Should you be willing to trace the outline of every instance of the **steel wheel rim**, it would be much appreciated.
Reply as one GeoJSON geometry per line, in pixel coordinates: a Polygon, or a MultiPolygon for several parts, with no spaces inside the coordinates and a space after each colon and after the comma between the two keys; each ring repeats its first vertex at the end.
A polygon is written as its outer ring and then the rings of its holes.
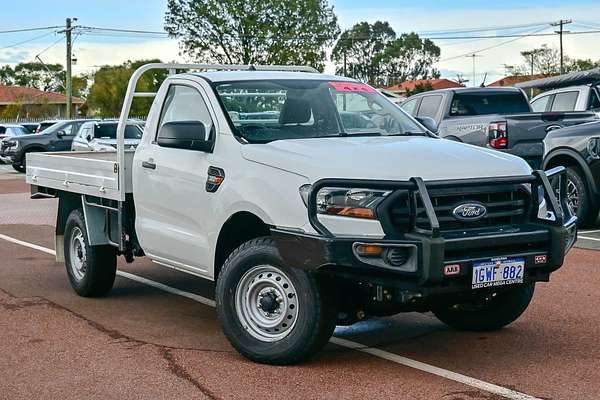
{"type": "Polygon", "coordinates": [[[235,295],[235,303],[237,316],[243,328],[253,337],[264,342],[273,342],[281,340],[290,334],[297,322],[299,310],[296,289],[287,275],[277,267],[270,265],[260,265],[253,267],[244,274],[237,285],[235,295]]]}
{"type": "Polygon", "coordinates": [[[73,275],[78,282],[83,279],[86,273],[87,257],[84,235],[79,227],[74,227],[71,234],[69,250],[70,262],[70,268],[73,275]]]}

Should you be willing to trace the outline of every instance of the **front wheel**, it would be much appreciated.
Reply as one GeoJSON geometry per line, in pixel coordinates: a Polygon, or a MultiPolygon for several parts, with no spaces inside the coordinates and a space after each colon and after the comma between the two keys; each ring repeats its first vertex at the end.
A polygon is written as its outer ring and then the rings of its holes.
{"type": "Polygon", "coordinates": [[[115,279],[117,262],[116,249],[110,245],[90,246],[84,218],[81,208],[72,211],[67,220],[65,229],[64,252],[67,272],[71,285],[77,294],[84,297],[92,297],[103,296],[111,290],[115,279]]]}
{"type": "Polygon", "coordinates": [[[20,172],[22,173],[26,171],[26,169],[25,165],[12,164],[13,169],[18,172],[20,172]]]}
{"type": "Polygon", "coordinates": [[[598,207],[594,204],[593,199],[585,178],[578,168],[570,167],[567,170],[567,190],[566,194],[568,203],[572,211],[578,218],[578,225],[582,227],[591,226],[596,220],[598,216],[598,207]]]}
{"type": "Polygon", "coordinates": [[[447,307],[440,308],[433,311],[437,318],[454,329],[470,331],[492,331],[497,330],[515,321],[527,308],[530,303],[534,293],[534,284],[519,286],[497,293],[493,293],[478,300],[470,303],[457,304],[447,307]]]}
{"type": "Polygon", "coordinates": [[[218,316],[226,336],[230,342],[242,355],[256,362],[282,365],[300,362],[320,350],[331,336],[335,327],[336,314],[332,296],[314,276],[307,272],[285,266],[272,239],[264,237],[248,241],[235,250],[225,262],[217,281],[216,298],[218,316]]]}

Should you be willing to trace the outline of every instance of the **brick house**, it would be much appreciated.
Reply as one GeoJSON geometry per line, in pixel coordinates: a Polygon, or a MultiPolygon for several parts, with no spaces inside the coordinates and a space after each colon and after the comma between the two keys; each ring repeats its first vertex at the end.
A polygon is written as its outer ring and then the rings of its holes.
{"type": "MultiPolygon", "coordinates": [[[[29,87],[13,86],[0,85],[0,118],[56,118],[66,116],[66,107],[67,99],[65,94],[44,91],[29,87]]],[[[72,115],[76,115],[80,106],[84,104],[84,100],[73,96],[72,102],[73,104],[72,115]]]]}

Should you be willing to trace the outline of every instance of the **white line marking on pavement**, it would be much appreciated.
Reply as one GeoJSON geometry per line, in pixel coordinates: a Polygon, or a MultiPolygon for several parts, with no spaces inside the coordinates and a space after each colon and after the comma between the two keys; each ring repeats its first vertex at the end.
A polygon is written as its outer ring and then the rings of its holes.
{"type": "Polygon", "coordinates": [[[131,280],[136,281],[161,290],[177,295],[188,298],[195,301],[212,307],[216,307],[216,301],[188,292],[183,291],[163,284],[158,282],[154,281],[132,274],[122,271],[117,271],[117,275],[131,280]]]}
{"type": "Polygon", "coordinates": [[[0,239],[6,240],[6,241],[17,244],[37,250],[48,254],[55,255],[55,251],[51,249],[36,245],[28,242],[22,241],[12,237],[1,234],[0,235],[0,239]]]}
{"type": "Polygon", "coordinates": [[[600,238],[595,238],[584,236],[578,235],[578,239],[582,239],[594,241],[599,241],[600,243],[600,238]]]}
{"type": "Polygon", "coordinates": [[[600,232],[600,229],[596,229],[594,230],[579,230],[579,233],[585,233],[583,234],[592,233],[600,232]]]}
{"type": "MultiPolygon", "coordinates": [[[[329,341],[336,345],[364,353],[421,371],[457,382],[513,400],[543,400],[536,397],[532,396],[510,389],[480,380],[458,373],[454,372],[379,349],[365,346],[359,343],[347,340],[342,338],[332,337],[329,341]]],[[[200,303],[214,307],[215,301],[198,295],[180,290],[136,275],[121,271],[117,271],[117,275],[135,281],[139,282],[158,289],[196,301],[200,303]]],[[[16,239],[6,235],[0,234],[1,239],[53,255],[56,254],[54,250],[16,239]]]]}

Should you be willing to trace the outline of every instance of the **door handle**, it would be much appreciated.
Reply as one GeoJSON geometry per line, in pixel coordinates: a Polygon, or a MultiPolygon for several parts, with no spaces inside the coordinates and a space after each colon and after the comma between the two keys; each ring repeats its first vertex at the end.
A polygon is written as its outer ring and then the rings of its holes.
{"type": "Polygon", "coordinates": [[[156,169],[156,164],[154,162],[148,161],[142,161],[142,166],[143,168],[152,169],[156,169]]]}

